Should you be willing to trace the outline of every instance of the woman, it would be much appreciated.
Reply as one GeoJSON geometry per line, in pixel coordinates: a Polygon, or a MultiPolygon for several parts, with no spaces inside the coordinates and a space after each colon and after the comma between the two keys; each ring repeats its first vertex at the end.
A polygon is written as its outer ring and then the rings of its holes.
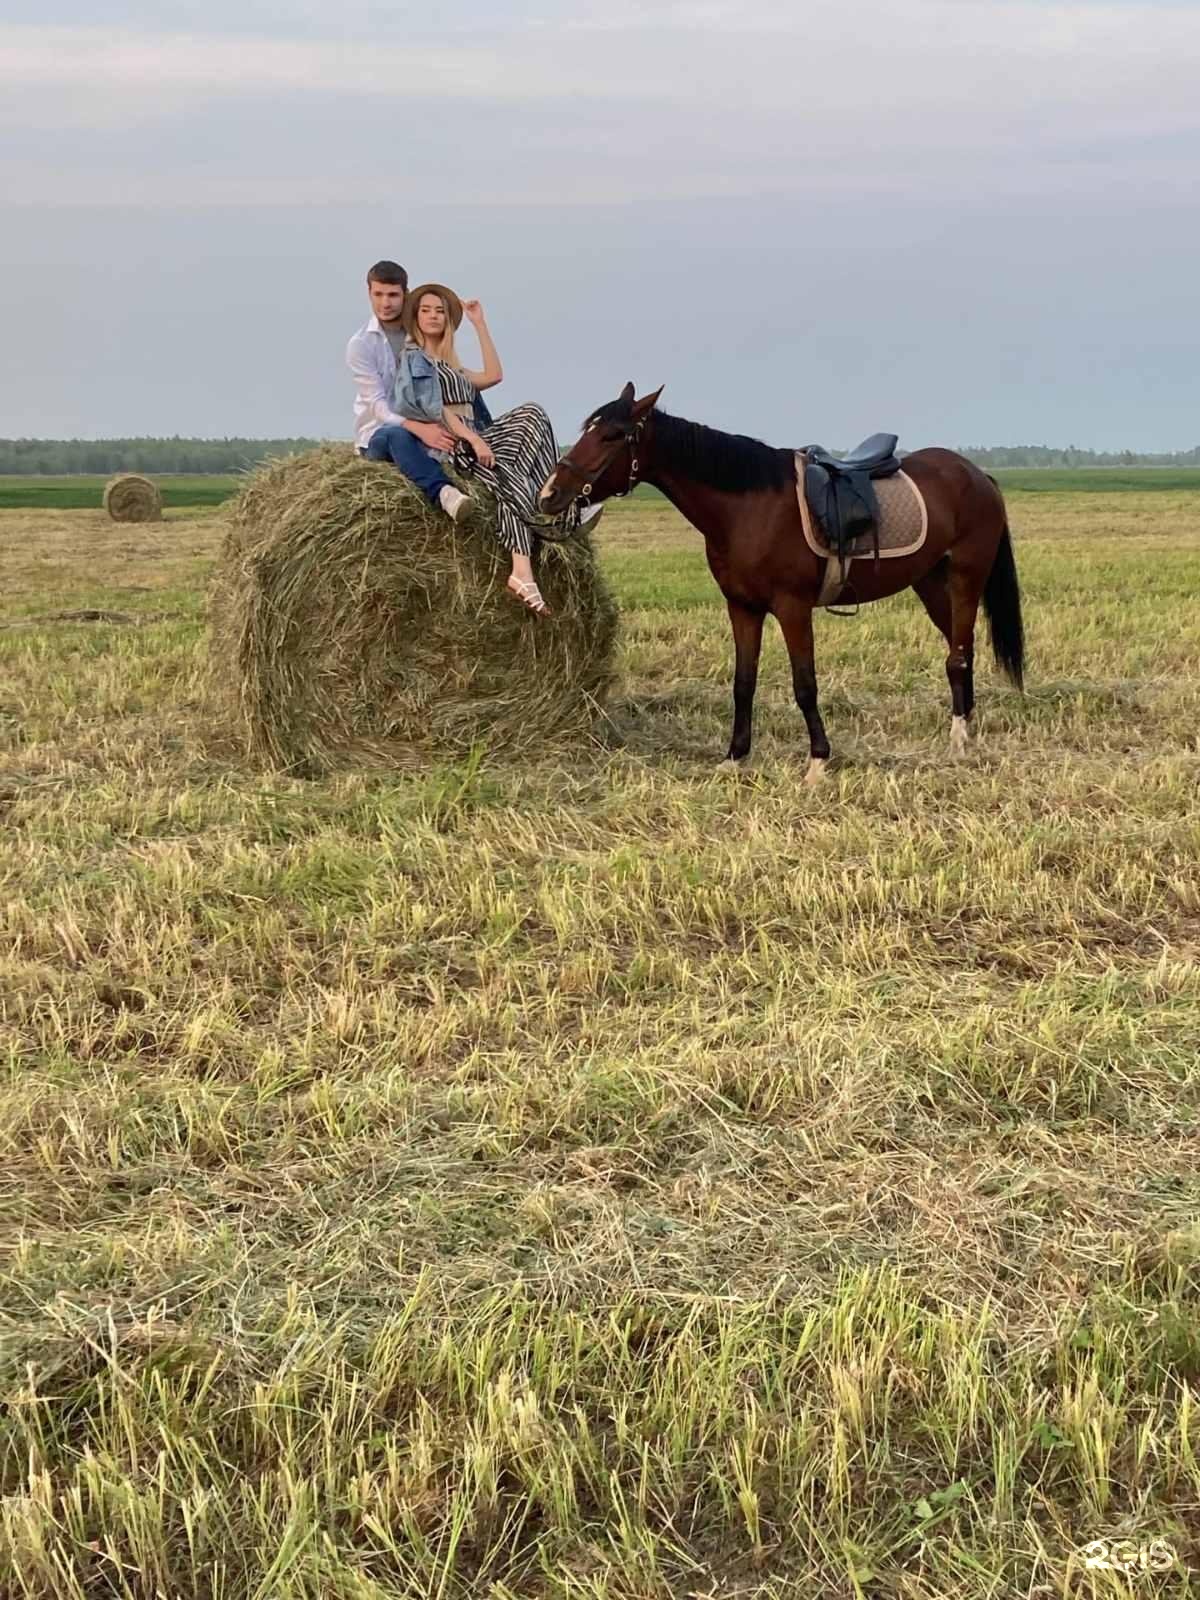
{"type": "MultiPolygon", "coordinates": [[[[549,415],[538,404],[523,404],[500,416],[480,433],[474,428],[474,403],[478,393],[501,382],[503,371],[479,300],[463,301],[445,286],[426,283],[406,296],[404,319],[410,342],[426,353],[435,366],[441,386],[444,424],[458,442],[451,458],[457,470],[484,483],[497,500],[498,537],[513,559],[507,589],[539,617],[551,614],[534,579],[531,558],[536,534],[531,526],[546,521],[537,506],[537,495],[559,460],[549,415]],[[454,336],[465,314],[477,331],[483,362],[481,372],[464,369],[455,350],[454,336]]],[[[570,533],[603,508],[590,506],[582,518],[574,505],[554,521],[559,528],[570,533]]]]}

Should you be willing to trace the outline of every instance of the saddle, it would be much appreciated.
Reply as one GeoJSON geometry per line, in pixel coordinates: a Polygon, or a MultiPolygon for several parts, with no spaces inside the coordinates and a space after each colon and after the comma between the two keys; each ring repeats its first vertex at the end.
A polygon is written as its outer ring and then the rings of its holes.
{"type": "Polygon", "coordinates": [[[844,580],[855,540],[871,536],[876,563],[879,558],[879,504],[871,481],[893,476],[902,469],[896,453],[897,435],[880,433],[870,436],[845,457],[835,457],[819,445],[804,448],[804,491],[809,508],[819,524],[844,580]]]}

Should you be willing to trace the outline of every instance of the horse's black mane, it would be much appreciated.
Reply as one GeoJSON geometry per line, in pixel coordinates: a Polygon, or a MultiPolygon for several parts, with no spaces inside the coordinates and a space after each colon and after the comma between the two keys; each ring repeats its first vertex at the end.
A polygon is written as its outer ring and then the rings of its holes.
{"type": "MultiPolygon", "coordinates": [[[[727,433],[686,419],[676,418],[656,408],[653,414],[656,453],[662,464],[682,471],[696,481],[716,489],[739,494],[784,487],[795,483],[794,451],[770,446],[752,437],[727,433]]],[[[631,409],[620,400],[600,408],[589,420],[628,422],[631,409]]]]}

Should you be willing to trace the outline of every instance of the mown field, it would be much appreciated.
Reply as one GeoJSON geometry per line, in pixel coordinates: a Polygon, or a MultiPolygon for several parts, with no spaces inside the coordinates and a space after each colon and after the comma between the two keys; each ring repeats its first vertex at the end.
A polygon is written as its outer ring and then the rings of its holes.
{"type": "Polygon", "coordinates": [[[941,643],[908,599],[818,622],[819,677],[835,762],[824,791],[801,787],[806,746],[777,635],[764,651],[755,767],[717,774],[727,735],[731,644],[696,538],[659,502],[607,512],[598,539],[624,614],[620,678],[605,742],[523,768],[490,761],[403,777],[306,782],[246,769],[199,699],[203,591],[221,523],[204,510],[123,529],[97,511],[0,511],[0,1373],[0,1595],[36,1600],[383,1600],[403,1596],[646,1600],[650,1597],[975,1597],[1196,1594],[1200,1567],[1200,605],[1200,495],[1013,490],[1010,504],[1030,636],[1027,696],[980,670],[980,742],[951,763],[941,643]],[[1160,1572],[1087,1569],[1090,1541],[1124,1536],[1160,1572]]]}
{"type": "MultiPolygon", "coordinates": [[[[994,475],[1007,488],[1023,493],[1095,493],[1176,494],[1185,490],[1200,491],[1200,468],[1133,468],[1033,469],[999,469],[994,475]]],[[[61,476],[34,476],[0,475],[0,509],[94,509],[100,507],[107,477],[91,475],[61,476]]],[[[206,474],[178,475],[152,474],[162,492],[166,510],[219,505],[236,493],[240,480],[239,474],[206,474]]],[[[644,487],[641,497],[658,500],[657,492],[644,487]]]]}

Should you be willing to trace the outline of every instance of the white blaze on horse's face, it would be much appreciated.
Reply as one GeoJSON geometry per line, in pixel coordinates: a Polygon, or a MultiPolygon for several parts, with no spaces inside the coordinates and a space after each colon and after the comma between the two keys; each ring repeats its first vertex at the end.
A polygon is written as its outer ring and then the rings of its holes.
{"type": "MultiPolygon", "coordinates": [[[[558,473],[568,457],[564,455],[538,492],[538,504],[544,508],[548,507],[551,501],[558,491],[557,482],[558,473]]],[[[601,427],[604,420],[600,413],[596,413],[584,421],[581,427],[581,436],[574,449],[578,446],[587,435],[601,427]]]]}

